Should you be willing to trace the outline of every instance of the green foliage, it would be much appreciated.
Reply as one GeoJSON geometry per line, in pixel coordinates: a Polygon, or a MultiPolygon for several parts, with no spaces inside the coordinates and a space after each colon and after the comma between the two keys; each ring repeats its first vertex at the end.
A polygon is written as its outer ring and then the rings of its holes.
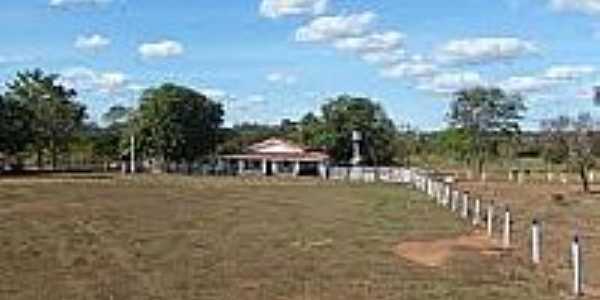
{"type": "Polygon", "coordinates": [[[52,156],[52,166],[56,168],[58,151],[67,151],[70,140],[82,125],[86,115],[84,106],[74,101],[76,94],[74,90],[66,88],[58,82],[58,75],[52,74],[48,75],[38,69],[37,70],[18,73],[15,80],[7,85],[8,89],[6,96],[9,100],[19,103],[23,108],[27,115],[33,141],[33,146],[38,154],[38,163],[41,167],[41,156],[44,151],[49,151],[52,156]]]}
{"type": "Polygon", "coordinates": [[[13,100],[4,97],[0,95],[0,152],[10,156],[15,155],[27,149],[26,148],[32,141],[30,122],[30,116],[27,110],[19,103],[13,100]]]}
{"type": "Polygon", "coordinates": [[[109,125],[111,125],[117,123],[121,123],[126,122],[132,110],[131,108],[120,105],[114,105],[116,106],[111,106],[107,112],[103,114],[102,119],[103,122],[109,125]]]}
{"type": "Polygon", "coordinates": [[[451,104],[448,116],[451,127],[455,129],[460,129],[463,135],[468,136],[471,145],[469,156],[477,159],[478,163],[478,171],[482,172],[483,166],[486,159],[491,153],[498,152],[496,148],[490,146],[499,144],[498,139],[504,139],[520,134],[520,128],[519,123],[526,108],[522,97],[517,94],[508,94],[498,88],[491,88],[477,87],[475,88],[462,90],[456,93],[455,98],[451,104]]]}
{"type": "Polygon", "coordinates": [[[600,152],[600,143],[596,135],[597,123],[590,114],[581,114],[574,118],[563,116],[552,119],[545,120],[541,123],[544,132],[546,151],[546,160],[555,163],[567,163],[579,173],[582,183],[584,192],[589,192],[589,182],[588,173],[596,164],[597,157],[600,152]]]}
{"type": "Polygon", "coordinates": [[[436,136],[435,145],[438,150],[441,154],[449,156],[459,161],[464,161],[468,159],[471,152],[474,146],[474,140],[472,135],[468,131],[461,128],[450,128],[440,132],[436,136]]]}
{"type": "Polygon", "coordinates": [[[311,114],[305,116],[301,121],[302,141],[309,145],[327,148],[335,162],[348,162],[352,156],[352,131],[357,130],[362,132],[364,141],[363,150],[366,164],[377,165],[392,164],[397,153],[397,131],[393,122],[386,114],[383,108],[378,104],[367,98],[342,95],[321,106],[321,119],[311,114]]]}
{"type": "Polygon", "coordinates": [[[192,89],[172,84],[165,84],[159,87],[146,90],[141,96],[139,109],[135,112],[132,124],[132,130],[138,138],[138,148],[142,149],[142,153],[152,158],[158,158],[168,162],[193,162],[202,157],[214,152],[219,139],[219,129],[223,121],[223,109],[221,105],[192,89]]]}

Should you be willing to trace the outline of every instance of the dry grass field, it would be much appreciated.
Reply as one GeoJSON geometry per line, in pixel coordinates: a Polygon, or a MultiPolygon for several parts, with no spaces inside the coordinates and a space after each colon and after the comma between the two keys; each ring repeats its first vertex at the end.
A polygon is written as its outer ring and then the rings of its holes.
{"type": "Polygon", "coordinates": [[[548,281],[546,276],[523,262],[517,254],[495,252],[493,245],[474,233],[447,210],[437,207],[418,193],[394,185],[356,185],[310,181],[285,181],[254,179],[164,177],[72,179],[66,178],[33,179],[0,179],[0,299],[104,299],[108,300],[163,299],[242,299],[246,300],[321,299],[564,299],[564,286],[548,281]]]}
{"type": "MultiPolygon", "coordinates": [[[[534,218],[541,220],[543,229],[542,262],[538,272],[546,275],[548,282],[554,285],[560,285],[569,288],[571,275],[570,242],[576,233],[580,235],[582,239],[584,264],[583,273],[585,289],[588,298],[600,298],[600,196],[596,191],[600,191],[600,186],[596,185],[593,188],[596,192],[592,194],[582,194],[580,184],[544,183],[543,179],[539,179],[532,182],[520,185],[516,183],[499,180],[485,183],[479,182],[461,182],[460,187],[483,199],[485,204],[493,199],[499,205],[509,205],[513,213],[514,222],[515,242],[515,256],[520,256],[522,261],[527,261],[530,252],[530,228],[534,218]]],[[[575,176],[571,176],[571,182],[575,182],[575,176]]]]}

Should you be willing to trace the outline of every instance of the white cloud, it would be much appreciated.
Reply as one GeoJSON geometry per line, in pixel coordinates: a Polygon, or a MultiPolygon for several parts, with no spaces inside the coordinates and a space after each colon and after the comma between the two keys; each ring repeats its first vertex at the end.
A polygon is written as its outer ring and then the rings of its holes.
{"type": "Polygon", "coordinates": [[[361,58],[368,63],[373,64],[380,64],[387,65],[397,63],[405,59],[406,55],[405,51],[401,49],[390,51],[384,51],[370,52],[362,54],[361,58]]]}
{"type": "Polygon", "coordinates": [[[432,63],[415,61],[409,61],[407,62],[403,62],[387,67],[380,71],[380,75],[385,78],[393,79],[404,78],[414,78],[429,77],[434,75],[438,71],[438,67],[432,63]]]}
{"type": "Polygon", "coordinates": [[[32,56],[19,55],[15,56],[6,56],[0,55],[0,65],[11,64],[17,64],[31,62],[35,60],[36,60],[36,58],[32,56]]]}
{"type": "Polygon", "coordinates": [[[325,16],[316,18],[304,26],[300,27],[296,32],[295,37],[297,41],[304,42],[328,42],[344,38],[361,36],[367,32],[370,28],[377,16],[371,12],[364,12],[366,13],[334,16],[325,16]]]}
{"type": "Polygon", "coordinates": [[[558,11],[575,11],[584,13],[589,14],[600,14],[600,0],[551,0],[550,4],[552,8],[558,11]]]}
{"type": "Polygon", "coordinates": [[[200,88],[198,91],[202,94],[211,99],[216,101],[220,101],[231,98],[229,94],[225,91],[220,89],[214,88],[200,88]]]}
{"type": "Polygon", "coordinates": [[[499,87],[508,91],[515,93],[530,93],[541,92],[548,89],[552,87],[554,83],[550,80],[538,77],[532,76],[513,76],[499,84],[499,87]]]}
{"type": "Polygon", "coordinates": [[[100,90],[108,92],[114,92],[120,89],[126,85],[127,81],[127,77],[125,74],[118,72],[108,72],[104,73],[100,73],[97,77],[96,83],[100,89],[100,90]]]}
{"type": "Polygon", "coordinates": [[[106,4],[111,2],[114,0],[50,0],[49,5],[52,7],[63,7],[75,5],[97,5],[106,4]]]}
{"type": "Polygon", "coordinates": [[[469,71],[465,72],[453,72],[437,74],[430,79],[427,80],[427,82],[423,81],[418,88],[420,89],[442,94],[454,93],[462,89],[478,87],[479,86],[486,86],[487,84],[485,80],[478,73],[469,71]]]}
{"type": "Polygon", "coordinates": [[[182,44],[178,42],[171,40],[164,40],[156,42],[150,43],[145,43],[139,46],[138,50],[140,54],[144,58],[148,59],[153,58],[164,58],[178,56],[183,54],[185,50],[182,44]]]}
{"type": "Polygon", "coordinates": [[[297,79],[294,75],[281,72],[275,72],[268,74],[266,78],[269,82],[286,84],[289,85],[296,83],[297,79]]]}
{"type": "Polygon", "coordinates": [[[482,63],[515,58],[526,55],[535,53],[539,50],[534,43],[516,38],[504,37],[489,37],[485,38],[463,39],[451,41],[441,47],[438,57],[440,61],[447,62],[478,63],[482,63]]]}
{"type": "Polygon", "coordinates": [[[88,36],[80,36],[76,39],[74,47],[79,49],[86,50],[98,50],[106,47],[110,45],[111,43],[110,39],[99,34],[95,34],[88,36]]]}
{"type": "Polygon", "coordinates": [[[396,31],[389,31],[382,33],[375,33],[357,37],[349,37],[340,39],[335,41],[334,45],[337,49],[346,50],[364,53],[388,51],[401,47],[403,41],[406,35],[396,31]]]}
{"type": "Polygon", "coordinates": [[[322,14],[326,11],[328,4],[328,0],[263,0],[260,6],[260,14],[265,17],[272,18],[278,18],[286,16],[299,15],[318,15],[322,14]]]}
{"type": "Polygon", "coordinates": [[[247,98],[248,102],[251,103],[257,104],[266,102],[266,98],[262,95],[252,95],[247,98]]]}
{"type": "Polygon", "coordinates": [[[564,81],[575,80],[583,77],[588,76],[595,74],[598,70],[594,67],[589,65],[561,65],[559,66],[554,66],[550,68],[545,72],[544,77],[553,80],[559,80],[564,81]]]}
{"type": "Polygon", "coordinates": [[[139,93],[144,91],[145,90],[149,88],[148,86],[142,84],[132,83],[127,85],[127,89],[135,93],[139,93]]]}
{"type": "Polygon", "coordinates": [[[597,68],[589,65],[559,65],[555,66],[552,66],[539,74],[532,76],[514,76],[500,83],[499,86],[512,92],[525,93],[533,93],[542,92],[546,90],[551,89],[559,85],[588,77],[597,73],[597,68]]]}
{"type": "Polygon", "coordinates": [[[577,99],[584,100],[594,100],[596,94],[593,88],[589,88],[587,89],[581,89],[576,92],[575,96],[577,99]]]}
{"type": "Polygon", "coordinates": [[[129,81],[126,75],[120,72],[97,72],[87,68],[77,67],[68,69],[62,72],[61,80],[63,84],[70,88],[73,88],[80,91],[84,91],[93,92],[98,91],[104,93],[116,93],[127,87],[129,81]]]}

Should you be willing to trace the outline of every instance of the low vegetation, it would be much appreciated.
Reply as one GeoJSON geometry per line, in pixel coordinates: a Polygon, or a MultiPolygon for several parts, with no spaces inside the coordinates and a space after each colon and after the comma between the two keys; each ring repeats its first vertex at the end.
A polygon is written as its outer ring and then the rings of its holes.
{"type": "MultiPolygon", "coordinates": [[[[99,177],[87,180],[61,177],[30,179],[16,178],[0,182],[0,277],[0,299],[11,299],[345,299],[562,299],[560,289],[546,284],[543,278],[511,256],[489,256],[469,247],[463,237],[468,227],[448,212],[425,200],[421,194],[397,186],[337,184],[307,180],[285,181],[270,179],[203,179],[159,176],[115,179],[99,177]],[[405,253],[398,253],[407,242],[431,242],[441,248],[452,244],[452,253],[441,265],[429,266],[427,262],[405,258],[405,253]]],[[[417,249],[416,255],[425,255],[437,249],[417,249]]]]}

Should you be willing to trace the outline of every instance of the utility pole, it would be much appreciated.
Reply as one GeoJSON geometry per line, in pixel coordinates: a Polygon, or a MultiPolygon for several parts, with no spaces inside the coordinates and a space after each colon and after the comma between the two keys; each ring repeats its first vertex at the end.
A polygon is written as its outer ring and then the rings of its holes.
{"type": "Polygon", "coordinates": [[[135,136],[133,135],[131,135],[130,140],[130,170],[131,174],[135,174],[136,172],[136,167],[135,148],[135,136]]]}

